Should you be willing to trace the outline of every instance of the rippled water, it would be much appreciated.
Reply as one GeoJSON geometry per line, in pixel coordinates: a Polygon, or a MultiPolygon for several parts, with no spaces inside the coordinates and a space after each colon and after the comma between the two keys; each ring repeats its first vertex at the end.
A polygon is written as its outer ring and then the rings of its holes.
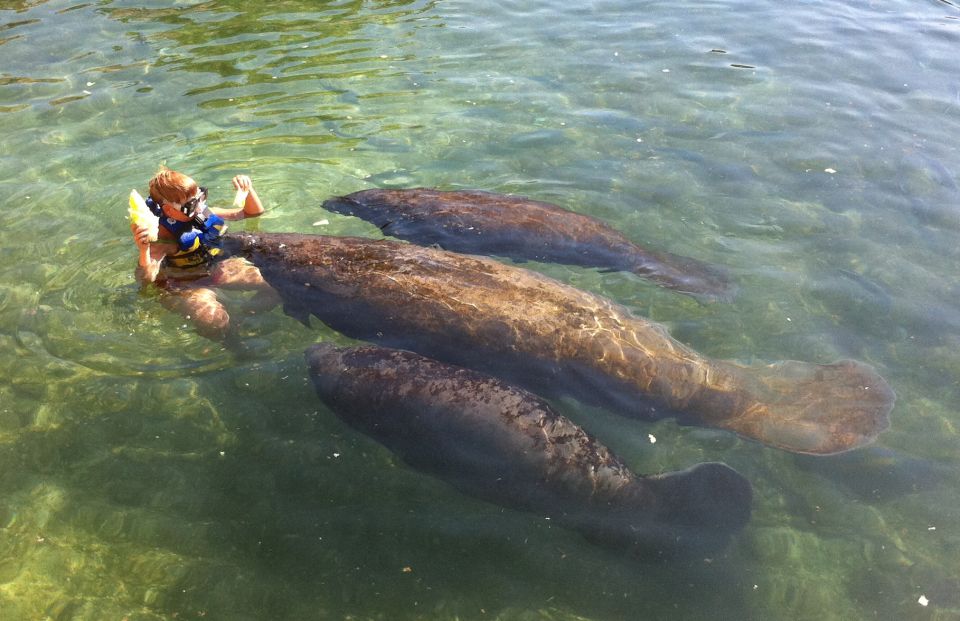
{"type": "Polygon", "coordinates": [[[902,0],[884,3],[582,2],[283,1],[261,5],[237,2],[0,2],[0,451],[0,619],[637,619],[641,618],[948,619],[960,617],[960,382],[960,151],[960,7],[945,0],[902,0]],[[641,243],[726,267],[741,287],[736,301],[706,306],[628,275],[546,264],[526,266],[617,300],[708,356],[749,361],[791,359],[822,362],[851,357],[874,365],[899,394],[890,429],[871,448],[832,458],[798,457],[715,431],[628,419],[569,400],[555,403],[644,474],[724,460],[750,479],[755,491],[753,521],[722,557],[656,565],[626,560],[544,520],[470,499],[415,471],[335,419],[308,386],[302,351],[305,343],[343,338],[317,324],[308,329],[279,311],[249,315],[244,294],[231,299],[245,347],[241,355],[203,338],[134,283],[135,252],[124,220],[125,198],[163,163],[210,185],[213,200],[229,204],[233,174],[251,173],[269,212],[237,229],[379,236],[375,226],[319,209],[324,197],[370,187],[478,188],[526,195],[597,216],[641,243]]]}

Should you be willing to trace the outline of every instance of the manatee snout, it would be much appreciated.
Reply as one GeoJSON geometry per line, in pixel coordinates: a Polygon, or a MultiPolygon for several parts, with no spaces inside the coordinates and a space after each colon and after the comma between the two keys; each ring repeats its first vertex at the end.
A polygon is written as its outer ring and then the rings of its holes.
{"type": "Polygon", "coordinates": [[[324,399],[331,398],[336,388],[339,372],[343,365],[342,361],[344,349],[329,343],[316,343],[305,350],[305,356],[310,370],[310,374],[317,392],[324,399]]]}
{"type": "Polygon", "coordinates": [[[343,215],[352,216],[356,216],[355,209],[357,205],[355,202],[346,197],[334,197],[324,201],[321,206],[326,210],[343,215]]]}

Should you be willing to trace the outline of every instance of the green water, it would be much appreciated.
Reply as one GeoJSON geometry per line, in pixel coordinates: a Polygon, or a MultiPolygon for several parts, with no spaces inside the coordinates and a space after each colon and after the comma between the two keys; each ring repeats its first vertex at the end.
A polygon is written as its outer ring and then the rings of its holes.
{"type": "Polygon", "coordinates": [[[812,2],[449,1],[113,2],[0,2],[0,568],[0,619],[521,619],[960,619],[960,150],[960,80],[956,71],[960,10],[952,1],[918,0],[855,4],[812,2]],[[723,460],[751,480],[755,495],[753,521],[722,556],[663,565],[633,563],[543,519],[472,500],[408,467],[334,418],[309,388],[301,353],[307,342],[343,338],[321,326],[305,327],[278,311],[250,315],[243,293],[229,299],[244,346],[242,356],[203,338],[134,281],[135,252],[124,218],[128,189],[140,189],[162,163],[209,185],[214,203],[229,204],[233,174],[250,173],[269,212],[237,229],[379,236],[374,226],[319,209],[322,198],[370,187],[474,188],[523,194],[601,218],[640,243],[726,267],[741,288],[733,303],[704,305],[628,275],[544,264],[526,266],[617,300],[709,356],[747,361],[857,359],[873,365],[899,394],[890,428],[872,448],[836,458],[801,458],[715,431],[632,420],[570,401],[554,403],[644,473],[683,468],[703,460],[723,460]]]}

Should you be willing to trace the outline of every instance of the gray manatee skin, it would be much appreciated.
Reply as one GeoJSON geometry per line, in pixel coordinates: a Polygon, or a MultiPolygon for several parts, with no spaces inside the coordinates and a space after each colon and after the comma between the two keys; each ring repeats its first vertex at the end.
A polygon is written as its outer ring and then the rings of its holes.
{"type": "Polygon", "coordinates": [[[693,259],[641,247],[598,219],[561,208],[556,205],[526,198],[474,190],[444,191],[422,188],[407,189],[369,189],[325,200],[323,207],[329,211],[359,217],[378,226],[385,234],[422,245],[436,245],[444,249],[464,253],[502,256],[518,260],[535,260],[630,272],[668,288],[691,295],[702,301],[730,300],[735,290],[722,270],[693,259]]]}
{"type": "Polygon", "coordinates": [[[461,492],[503,506],[548,516],[555,522],[578,531],[589,540],[645,560],[721,550],[749,520],[752,494],[750,484],[731,468],[719,463],[699,464],[688,470],[645,477],[636,476],[609,450],[568,419],[555,413],[542,398],[489,376],[433,360],[408,351],[372,346],[347,347],[319,344],[308,348],[305,354],[318,395],[345,422],[389,448],[411,466],[446,481],[461,492]]]}
{"type": "Polygon", "coordinates": [[[911,494],[928,491],[949,484],[953,471],[946,465],[932,460],[919,458],[888,448],[876,445],[834,456],[795,456],[795,463],[802,469],[816,474],[832,481],[865,502],[872,503],[883,503],[911,494]]]}
{"type": "Polygon", "coordinates": [[[406,349],[449,363],[474,369],[543,394],[566,393],[625,415],[650,418],[677,417],[681,422],[729,430],[771,446],[799,453],[824,454],[843,452],[871,443],[887,426],[896,395],[870,366],[850,360],[823,365],[794,361],[748,366],[709,358],[673,339],[662,326],[631,314],[627,309],[605,298],[563,284],[535,272],[488,259],[392,241],[286,233],[246,233],[225,238],[224,250],[250,259],[284,300],[284,311],[308,324],[311,313],[330,327],[350,337],[390,347],[406,349]]]}

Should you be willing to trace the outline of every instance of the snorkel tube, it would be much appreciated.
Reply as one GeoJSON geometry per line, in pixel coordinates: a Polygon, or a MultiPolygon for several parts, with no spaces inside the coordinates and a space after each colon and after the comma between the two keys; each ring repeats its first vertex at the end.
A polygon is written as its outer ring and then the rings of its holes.
{"type": "Polygon", "coordinates": [[[243,208],[245,205],[246,199],[249,193],[247,190],[242,189],[238,189],[233,202],[233,206],[237,208],[243,208]]]}

